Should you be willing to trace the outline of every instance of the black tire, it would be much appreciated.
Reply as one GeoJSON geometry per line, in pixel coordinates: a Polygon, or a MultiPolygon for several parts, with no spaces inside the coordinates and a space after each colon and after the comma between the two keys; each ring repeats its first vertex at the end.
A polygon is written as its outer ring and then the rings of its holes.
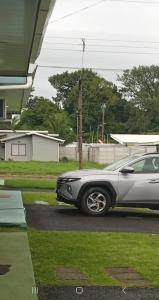
{"type": "Polygon", "coordinates": [[[88,215],[93,216],[104,216],[108,211],[111,206],[111,198],[109,194],[104,188],[100,187],[96,186],[98,187],[92,187],[87,189],[82,196],[81,201],[81,207],[83,212],[88,215]]]}

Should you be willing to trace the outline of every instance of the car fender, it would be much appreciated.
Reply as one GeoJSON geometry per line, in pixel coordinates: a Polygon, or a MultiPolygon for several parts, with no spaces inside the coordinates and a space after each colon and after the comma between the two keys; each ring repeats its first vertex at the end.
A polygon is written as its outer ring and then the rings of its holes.
{"type": "Polygon", "coordinates": [[[78,195],[77,200],[80,204],[80,200],[82,195],[86,189],[97,186],[100,187],[104,188],[108,193],[109,191],[110,197],[111,195],[112,206],[113,208],[116,204],[117,194],[112,184],[108,181],[92,181],[84,183],[80,189],[78,195]]]}

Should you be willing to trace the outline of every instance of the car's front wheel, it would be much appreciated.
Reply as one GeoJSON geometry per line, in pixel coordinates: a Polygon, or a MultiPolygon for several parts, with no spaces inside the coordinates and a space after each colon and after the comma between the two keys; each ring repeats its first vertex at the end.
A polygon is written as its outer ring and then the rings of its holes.
{"type": "Polygon", "coordinates": [[[105,215],[111,206],[111,198],[109,194],[104,188],[100,187],[93,187],[88,189],[87,189],[82,196],[81,203],[81,207],[83,212],[88,215],[97,216],[101,216],[105,215]]]}

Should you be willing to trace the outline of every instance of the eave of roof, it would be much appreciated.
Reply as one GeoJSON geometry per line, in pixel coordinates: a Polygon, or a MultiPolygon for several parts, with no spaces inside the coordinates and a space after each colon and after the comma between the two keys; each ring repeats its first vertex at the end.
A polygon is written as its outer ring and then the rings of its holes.
{"type": "Polygon", "coordinates": [[[31,59],[30,60],[33,64],[39,55],[41,48],[41,47],[43,40],[44,35],[49,21],[50,16],[53,10],[56,0],[41,0],[41,1],[38,14],[37,16],[37,20],[35,29],[33,42],[32,47],[31,55],[31,59]]]}
{"type": "Polygon", "coordinates": [[[31,63],[35,63],[35,61],[39,55],[44,35],[48,24],[49,18],[52,12],[56,0],[30,0],[32,1],[24,0],[6,0],[1,2],[0,17],[0,57],[1,63],[0,74],[2,82],[1,83],[2,85],[9,84],[18,84],[19,81],[24,84],[26,83],[26,78],[29,72],[29,67],[31,63]]]}
{"type": "Polygon", "coordinates": [[[48,131],[46,130],[0,130],[0,134],[3,133],[35,133],[48,134],[48,131]]]}
{"type": "Polygon", "coordinates": [[[131,144],[134,145],[155,145],[159,144],[159,135],[149,135],[131,134],[111,134],[111,138],[118,142],[118,143],[128,145],[128,144],[131,145],[131,144]]]}
{"type": "Polygon", "coordinates": [[[9,90],[5,89],[7,84],[16,85],[19,80],[26,84],[28,75],[32,75],[33,80],[36,70],[30,72],[30,64],[35,62],[40,53],[41,47],[50,16],[54,7],[56,0],[34,0],[30,1],[26,0],[17,1],[18,5],[16,5],[16,0],[6,0],[2,2],[0,13],[1,18],[0,23],[0,57],[1,65],[0,74],[1,78],[0,83],[4,90],[0,92],[0,97],[4,98],[8,107],[7,112],[14,113],[18,113],[27,102],[31,89],[29,88],[25,90],[21,89],[23,87],[18,84],[18,91],[9,90]],[[6,22],[6,15],[8,18],[8,22],[6,22]]]}
{"type": "Polygon", "coordinates": [[[51,137],[47,135],[41,134],[34,132],[29,132],[24,134],[13,136],[14,137],[10,137],[2,139],[1,138],[1,142],[4,143],[7,141],[13,140],[19,138],[25,137],[27,136],[31,136],[33,135],[38,136],[42,138],[51,139],[49,140],[55,141],[59,143],[64,143],[65,141],[61,139],[56,139],[58,138],[51,137]]]}

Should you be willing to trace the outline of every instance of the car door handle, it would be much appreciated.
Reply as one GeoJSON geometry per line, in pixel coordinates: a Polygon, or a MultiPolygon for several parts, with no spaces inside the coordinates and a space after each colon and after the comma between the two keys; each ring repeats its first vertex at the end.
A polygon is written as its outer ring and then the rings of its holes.
{"type": "Polygon", "coordinates": [[[147,182],[152,184],[159,183],[159,178],[155,179],[151,179],[147,182]]]}

